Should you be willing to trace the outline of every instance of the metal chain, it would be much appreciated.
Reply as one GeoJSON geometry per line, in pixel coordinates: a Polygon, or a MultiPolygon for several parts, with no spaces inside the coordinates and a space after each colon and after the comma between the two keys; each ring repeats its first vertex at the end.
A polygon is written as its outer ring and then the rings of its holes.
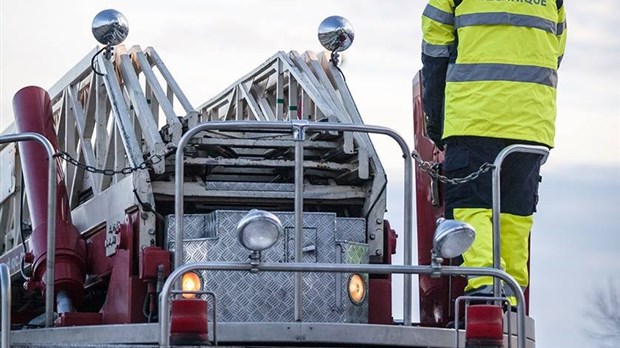
{"type": "Polygon", "coordinates": [[[448,183],[454,185],[462,184],[467,182],[476,180],[482,174],[487,172],[491,169],[495,167],[493,164],[487,162],[483,163],[477,171],[470,174],[464,177],[460,178],[449,178],[445,176],[439,174],[438,167],[439,163],[433,162],[424,161],[421,157],[415,150],[412,152],[412,156],[422,171],[426,172],[430,177],[443,183],[448,183]]]}
{"type": "Polygon", "coordinates": [[[154,154],[145,160],[140,164],[134,167],[129,166],[118,170],[110,169],[100,169],[80,162],[74,158],[68,153],[64,151],[57,152],[54,156],[62,159],[71,164],[88,172],[110,176],[118,174],[123,174],[125,175],[130,174],[138,170],[143,170],[149,168],[165,159],[165,157],[177,149],[174,147],[170,147],[161,154],[154,154]]]}

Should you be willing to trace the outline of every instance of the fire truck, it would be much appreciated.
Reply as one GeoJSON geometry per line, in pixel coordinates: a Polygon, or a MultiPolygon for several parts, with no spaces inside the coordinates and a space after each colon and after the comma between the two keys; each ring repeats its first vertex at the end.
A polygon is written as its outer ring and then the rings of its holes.
{"type": "MultiPolygon", "coordinates": [[[[443,219],[441,153],[424,134],[420,74],[413,79],[415,150],[393,129],[364,124],[338,64],[339,54],[350,46],[355,36],[350,23],[340,16],[329,17],[320,24],[318,37],[327,52],[278,52],[214,97],[196,107],[190,102],[154,48],[122,45],[128,33],[127,19],[115,10],[104,10],[94,18],[92,32],[101,45],[88,54],[48,90],[30,85],[16,92],[13,102],[15,121],[0,137],[0,235],[1,339],[2,347],[123,347],[217,346],[228,347],[284,346],[347,347],[535,347],[533,320],[527,316],[526,298],[513,278],[499,268],[458,268],[458,257],[475,239],[475,231],[466,223],[443,219]],[[391,137],[403,154],[402,231],[395,231],[385,218],[387,177],[370,135],[391,137]],[[466,276],[492,275],[498,285],[511,287],[518,296],[517,312],[503,309],[506,299],[497,292],[489,304],[473,304],[462,292],[466,276]],[[392,318],[392,274],[403,274],[402,320],[392,318]],[[413,322],[412,277],[419,277],[419,322],[413,322]],[[403,244],[403,264],[392,264],[397,242],[403,244]],[[414,219],[417,233],[417,265],[413,261],[414,219]]],[[[498,156],[494,169],[510,151],[538,152],[542,149],[516,145],[498,156]]]]}

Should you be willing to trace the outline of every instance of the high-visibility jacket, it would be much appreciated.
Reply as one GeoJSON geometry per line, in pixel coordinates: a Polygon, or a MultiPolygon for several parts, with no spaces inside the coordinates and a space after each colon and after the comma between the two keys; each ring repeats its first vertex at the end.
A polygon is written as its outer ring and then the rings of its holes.
{"type": "Polygon", "coordinates": [[[440,123],[443,115],[443,139],[453,136],[477,136],[531,141],[553,147],[555,130],[557,70],[563,56],[566,42],[566,25],[563,0],[430,0],[422,16],[423,40],[422,50],[425,111],[429,122],[440,123]]]}

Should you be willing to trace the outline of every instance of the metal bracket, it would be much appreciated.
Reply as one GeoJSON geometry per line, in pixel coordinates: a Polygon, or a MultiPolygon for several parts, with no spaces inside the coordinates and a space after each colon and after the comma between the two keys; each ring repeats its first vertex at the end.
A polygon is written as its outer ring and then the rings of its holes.
{"type": "Polygon", "coordinates": [[[305,120],[299,120],[291,122],[293,123],[293,139],[296,141],[304,141],[305,139],[305,131],[309,124],[309,122],[305,120]]]}
{"type": "Polygon", "coordinates": [[[443,261],[443,258],[439,257],[435,251],[431,251],[431,265],[432,270],[431,275],[430,273],[431,278],[439,278],[441,275],[441,265],[443,261]]]}

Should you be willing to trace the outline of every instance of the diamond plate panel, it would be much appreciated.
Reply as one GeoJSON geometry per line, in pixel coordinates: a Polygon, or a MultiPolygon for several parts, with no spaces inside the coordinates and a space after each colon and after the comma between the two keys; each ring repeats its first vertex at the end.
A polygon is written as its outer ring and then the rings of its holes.
{"type": "MultiPolygon", "coordinates": [[[[343,273],[341,278],[343,283],[340,287],[341,294],[343,301],[343,308],[340,309],[340,314],[345,320],[345,322],[356,323],[366,323],[368,319],[368,293],[366,299],[366,300],[359,305],[355,305],[350,301],[348,293],[348,280],[352,273],[343,273]]],[[[369,262],[368,251],[368,245],[364,243],[360,243],[345,241],[340,241],[340,246],[342,249],[342,259],[343,263],[352,264],[360,264],[369,262]]],[[[367,287],[368,285],[368,274],[362,274],[365,280],[367,287]]]]}
{"type": "MultiPolygon", "coordinates": [[[[208,214],[186,214],[184,217],[184,240],[193,239],[211,238],[215,236],[215,229],[207,229],[208,223],[208,214]]],[[[176,222],[175,215],[168,215],[165,220],[165,228],[168,241],[173,242],[175,239],[176,222]]]]}
{"type": "Polygon", "coordinates": [[[294,192],[294,184],[278,183],[271,183],[249,182],[206,182],[206,190],[229,191],[257,191],[261,192],[265,191],[282,192],[294,192]]]}
{"type": "MultiPolygon", "coordinates": [[[[303,235],[302,250],[304,250],[302,256],[302,262],[308,262],[317,263],[317,251],[318,247],[317,238],[317,230],[314,228],[303,228],[303,235]]],[[[284,254],[285,253],[287,262],[295,262],[295,233],[294,228],[288,226],[285,230],[285,235],[286,241],[284,254]]]]}
{"type": "Polygon", "coordinates": [[[335,219],[335,225],[336,229],[335,234],[335,239],[337,240],[350,241],[355,242],[364,243],[366,239],[366,223],[365,219],[361,218],[344,218],[340,217],[335,219]]]}
{"type": "Polygon", "coordinates": [[[362,264],[369,263],[368,248],[368,244],[364,243],[360,243],[347,241],[342,241],[341,243],[343,251],[343,263],[352,264],[362,264]]]}
{"type": "MultiPolygon", "coordinates": [[[[217,294],[218,306],[218,320],[225,322],[245,321],[250,322],[286,322],[294,320],[294,273],[263,273],[253,274],[245,272],[215,271],[202,271],[202,275],[206,289],[217,294]]],[[[184,244],[184,262],[215,261],[231,261],[242,262],[247,261],[249,252],[238,243],[236,233],[237,222],[248,212],[242,211],[216,211],[208,214],[186,215],[185,225],[201,230],[201,234],[185,232],[185,236],[208,235],[212,238],[185,239],[184,244]]],[[[336,292],[346,292],[346,281],[342,284],[337,284],[335,274],[307,273],[303,277],[303,320],[307,322],[367,322],[367,305],[355,306],[348,300],[348,294],[344,294],[343,308],[336,308],[336,292]]],[[[332,263],[336,262],[336,246],[335,242],[336,218],[334,213],[304,213],[304,246],[315,245],[315,249],[304,254],[303,262],[313,262],[332,263]]],[[[264,262],[287,262],[287,255],[293,255],[294,235],[294,213],[290,212],[275,213],[280,219],[286,231],[275,246],[262,252],[264,262]]],[[[345,249],[343,261],[352,263],[357,260],[362,260],[360,248],[351,246],[345,249]]],[[[174,216],[167,216],[166,223],[169,241],[174,239],[174,216]]],[[[169,249],[174,249],[174,242],[169,242],[169,249]]],[[[343,275],[343,279],[348,279],[348,275],[343,275]]],[[[359,222],[352,222],[359,226],[359,222]]]]}

